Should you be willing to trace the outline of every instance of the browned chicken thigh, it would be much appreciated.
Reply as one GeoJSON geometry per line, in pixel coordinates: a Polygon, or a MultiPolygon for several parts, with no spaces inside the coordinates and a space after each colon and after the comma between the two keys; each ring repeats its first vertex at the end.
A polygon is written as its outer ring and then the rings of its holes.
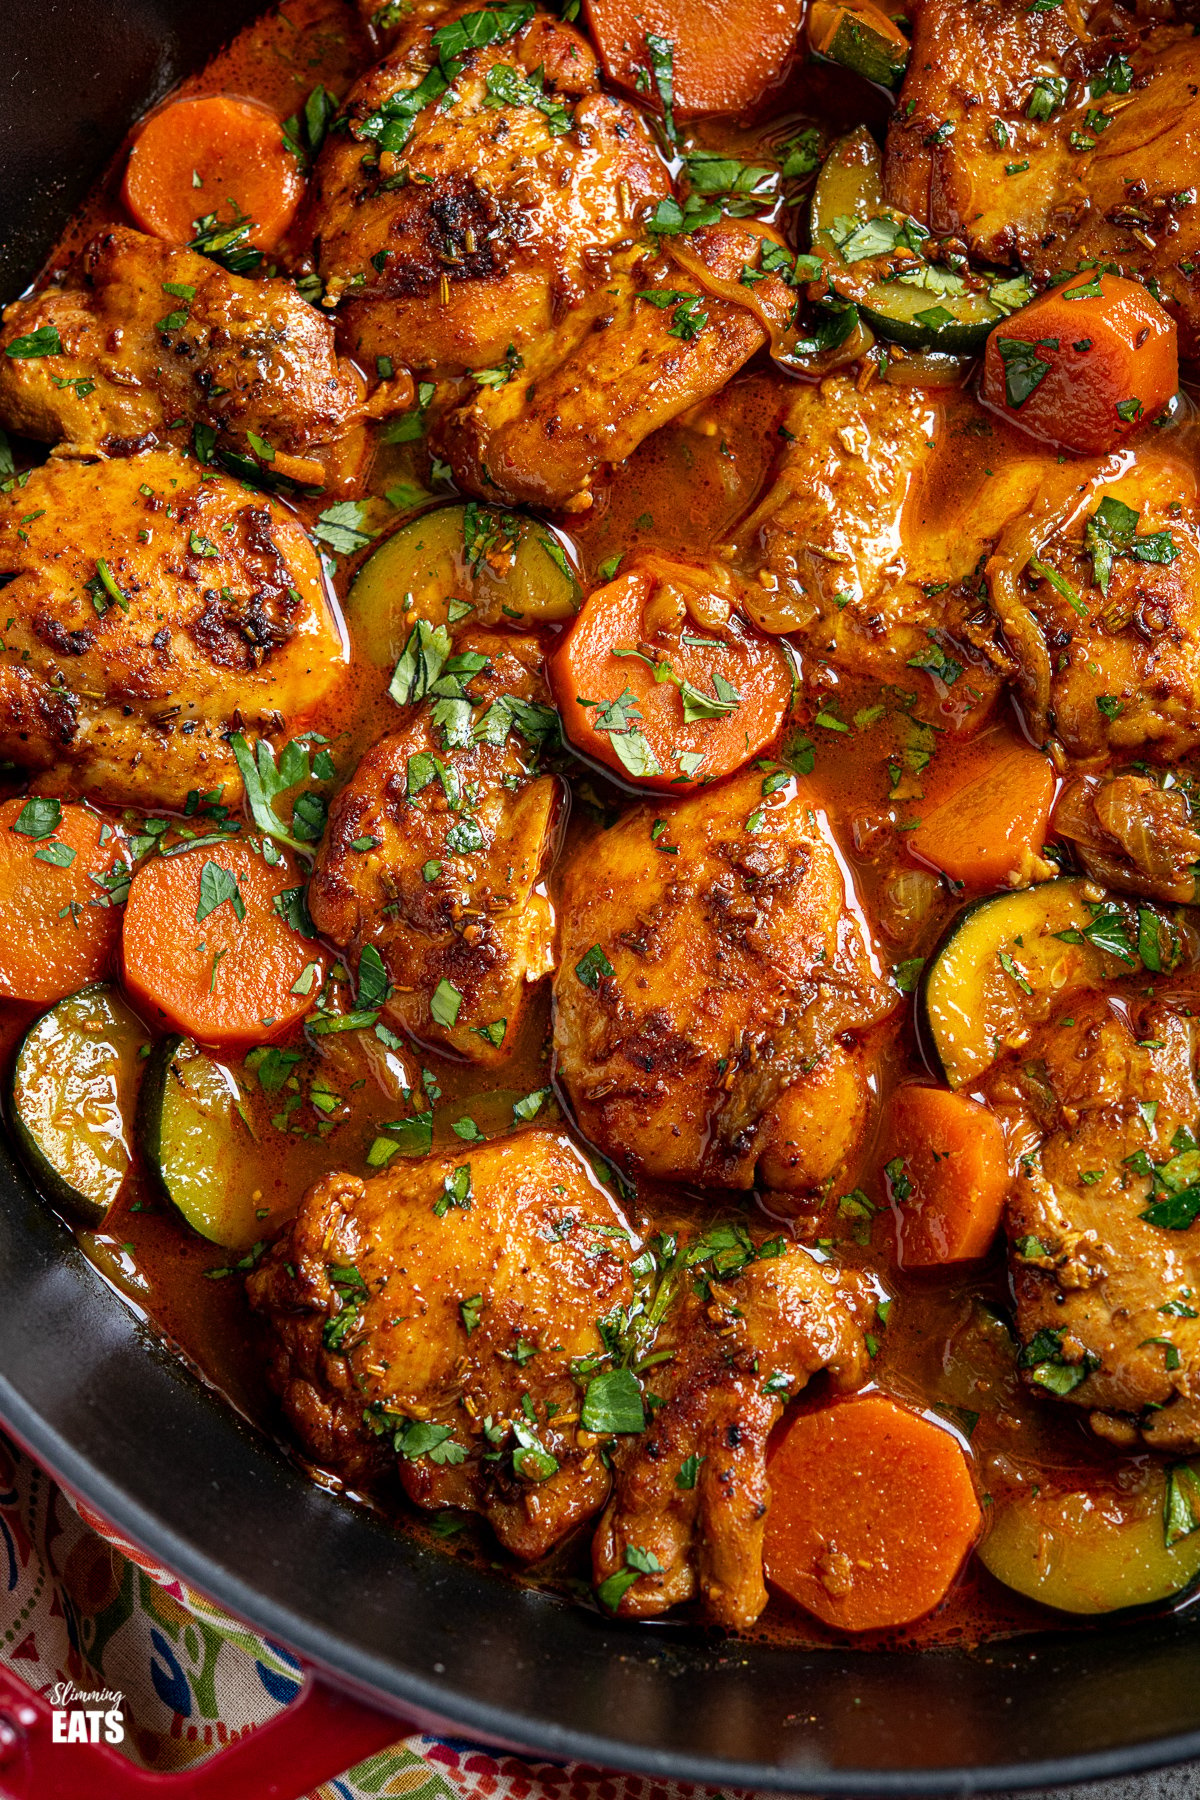
{"type": "Polygon", "coordinates": [[[1177,998],[1121,1002],[1101,994],[1077,1000],[1022,1051],[1021,1066],[999,1070],[990,1088],[1002,1105],[1021,1099],[1029,1124],[1007,1218],[1025,1378],[1042,1391],[1091,1410],[1095,1429],[1121,1443],[1138,1440],[1173,1451],[1194,1451],[1200,1443],[1200,1329],[1195,1302],[1200,1290],[1200,1250],[1190,1225],[1200,1211],[1200,1110],[1197,1103],[1197,996],[1194,981],[1177,998]]]}
{"type": "Polygon", "coordinates": [[[622,463],[651,432],[717,391],[792,318],[797,298],[777,273],[765,272],[752,290],[738,285],[743,269],[758,269],[765,236],[748,223],[731,220],[692,233],[669,250],[637,249],[616,260],[610,278],[527,350],[522,368],[511,380],[479,390],[441,423],[437,440],[462,485],[482,496],[549,508],[586,504],[593,476],[604,463],[622,463]]]}
{"type": "Polygon", "coordinates": [[[576,29],[531,6],[496,13],[496,37],[465,36],[455,22],[470,6],[408,25],[393,51],[354,88],[346,109],[347,129],[331,132],[315,172],[312,211],[318,265],[330,298],[341,302],[340,329],[345,342],[371,365],[380,356],[439,375],[500,364],[550,327],[560,312],[604,279],[608,253],[637,236],[646,206],[671,192],[671,179],[639,111],[600,92],[596,57],[576,29]],[[505,32],[513,13],[522,21],[505,32]]]}
{"type": "Polygon", "coordinates": [[[909,67],[888,134],[885,185],[888,201],[921,219],[935,235],[959,238],[985,260],[1020,263],[1038,275],[1050,275],[1100,260],[1146,277],[1181,324],[1181,349],[1194,354],[1200,327],[1200,215],[1188,192],[1200,152],[1200,51],[1191,24],[1179,21],[1173,7],[1152,3],[1123,8],[1106,0],[1082,0],[1082,4],[1031,6],[1024,0],[975,0],[966,30],[960,0],[924,0],[917,12],[909,67]]]}
{"type": "Polygon", "coordinates": [[[778,1185],[805,1191],[820,1187],[844,1165],[861,1140],[869,1101],[863,1053],[851,1034],[884,1018],[897,1002],[847,888],[827,819],[804,784],[787,774],[751,771],[674,803],[666,799],[631,809],[605,833],[581,841],[564,869],[560,887],[561,952],[555,983],[557,1068],[584,1133],[627,1169],[667,1179],[749,1188],[761,1157],[778,1185]]]}
{"type": "Polygon", "coordinates": [[[1133,455],[1059,465],[1047,459],[1043,479],[1029,507],[1002,532],[985,570],[990,601],[1017,666],[1016,683],[1031,734],[1038,743],[1055,739],[1070,756],[1083,759],[1131,752],[1170,762],[1200,745],[1200,531],[1194,468],[1152,440],[1143,440],[1133,455]]]}
{"type": "Polygon", "coordinates": [[[297,1216],[247,1283],[252,1304],[269,1318],[276,1339],[271,1374],[289,1420],[311,1457],[349,1478],[393,1466],[411,1499],[426,1507],[459,1506],[482,1512],[508,1551],[533,1561],[605,1504],[611,1478],[589,1435],[582,1431],[573,1362],[606,1354],[597,1320],[632,1301],[632,1244],[621,1214],[568,1140],[550,1130],[530,1129],[452,1157],[400,1164],[367,1182],[347,1174],[330,1173],[307,1192],[297,1216]]]}
{"type": "Polygon", "coordinates": [[[401,729],[373,745],[334,802],[308,894],[313,921],[334,943],[360,957],[365,946],[375,946],[393,983],[385,1011],[414,1036],[446,1044],[475,1062],[497,1063],[511,1054],[536,983],[553,968],[554,918],[540,883],[552,856],[564,797],[558,776],[538,773],[527,733],[553,723],[541,674],[541,649],[536,639],[475,630],[462,634],[438,682],[467,696],[463,703],[430,696],[424,706],[412,706],[401,729]],[[446,705],[465,708],[461,723],[438,724],[446,705]]]}
{"type": "Polygon", "coordinates": [[[763,1534],[769,1498],[766,1443],[786,1404],[823,1368],[839,1388],[853,1388],[862,1377],[867,1352],[852,1310],[854,1290],[810,1253],[779,1238],[753,1247],[747,1233],[720,1226],[700,1237],[681,1236],[676,1262],[685,1267],[677,1294],[654,1341],[654,1354],[670,1353],[645,1378],[658,1403],[646,1433],[620,1439],[614,1456],[614,1491],[593,1544],[593,1572],[601,1593],[614,1576],[623,1587],[614,1609],[627,1616],[647,1617],[699,1595],[709,1616],[729,1629],[746,1629],[768,1601],[762,1573],[763,1534]]]}
{"type": "Polygon", "coordinates": [[[0,500],[0,580],[6,624],[0,642],[0,755],[39,775],[44,791],[101,796],[110,803],[181,807],[189,792],[223,788],[225,803],[236,803],[243,789],[228,738],[233,730],[279,742],[306,721],[343,675],[346,646],[327,598],[319,558],[297,520],[272,501],[188,458],[159,451],[106,462],[50,461],[0,500]]]}
{"type": "Polygon", "coordinates": [[[126,228],[113,227],[90,241],[66,287],[46,289],[6,309],[0,344],[0,410],[10,427],[40,441],[70,445],[72,450],[126,455],[171,431],[206,424],[242,455],[254,455],[251,432],[274,453],[280,472],[288,473],[291,459],[303,457],[310,466],[292,470],[305,480],[321,477],[320,453],[362,419],[363,382],[353,369],[335,356],[332,324],[284,280],[252,280],[234,276],[209,259],[126,228]],[[54,347],[48,355],[16,356],[12,344],[39,332],[54,347]]]}

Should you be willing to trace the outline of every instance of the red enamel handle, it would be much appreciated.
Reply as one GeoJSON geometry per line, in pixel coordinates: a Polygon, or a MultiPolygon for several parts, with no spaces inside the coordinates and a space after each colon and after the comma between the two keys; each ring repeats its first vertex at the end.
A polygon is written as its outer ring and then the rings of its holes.
{"type": "MultiPolygon", "coordinates": [[[[308,1671],[299,1696],[275,1716],[189,1770],[166,1773],[141,1769],[110,1743],[54,1742],[54,1710],[44,1696],[34,1693],[8,1669],[0,1665],[0,1795],[9,1800],[149,1800],[293,1800],[415,1729],[411,1724],[371,1708],[325,1684],[308,1671]]],[[[103,1738],[103,1719],[97,1728],[103,1738]]]]}

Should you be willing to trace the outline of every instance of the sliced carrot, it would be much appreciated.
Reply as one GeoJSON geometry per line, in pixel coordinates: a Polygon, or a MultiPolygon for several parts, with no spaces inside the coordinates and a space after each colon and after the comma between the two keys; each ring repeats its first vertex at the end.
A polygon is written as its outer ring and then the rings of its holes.
{"type": "MultiPolygon", "coordinates": [[[[590,595],[550,662],[550,678],[567,733],[577,747],[626,778],[652,788],[680,790],[729,773],[756,754],[776,736],[789,710],[792,690],[792,666],[777,640],[765,637],[731,614],[724,624],[697,627],[680,584],[652,569],[638,568],[590,595]]],[[[680,570],[681,578],[700,573],[680,570]]]]}
{"type": "Polygon", "coordinates": [[[112,894],[128,861],[124,849],[112,826],[87,807],[41,797],[12,799],[0,805],[0,996],[44,1003],[58,1000],[111,972],[121,931],[121,914],[112,894]]]}
{"type": "Polygon", "coordinates": [[[586,18],[610,80],[630,92],[664,101],[663,45],[669,46],[669,76],[675,111],[682,116],[738,112],[752,104],[781,71],[796,42],[803,11],[803,0],[709,0],[701,7],[693,0],[585,0],[586,18]]]}
{"type": "Polygon", "coordinates": [[[1107,453],[1142,425],[1155,419],[1179,388],[1177,325],[1141,283],[1121,277],[1085,271],[1045,294],[993,330],[987,341],[981,392],[985,403],[1033,435],[1069,449],[1091,454],[1107,453]]]}
{"type": "Polygon", "coordinates": [[[882,1395],[871,1394],[795,1417],[779,1440],[769,1463],[771,1497],[765,1529],[764,1562],[766,1578],[827,1624],[851,1632],[894,1628],[925,1615],[943,1599],[978,1535],[982,1515],[964,1450],[949,1432],[882,1395]]]}
{"type": "Polygon", "coordinates": [[[907,1085],[896,1090],[889,1103],[884,1133],[884,1163],[897,1225],[899,1258],[903,1267],[924,1268],[977,1259],[988,1254],[999,1228],[1010,1180],[1005,1140],[999,1122],[985,1106],[965,1095],[936,1087],[907,1085]]]}
{"type": "Polygon", "coordinates": [[[293,867],[285,858],[272,867],[248,845],[232,842],[150,859],[134,877],[125,909],[123,939],[124,977],[132,995],[155,1017],[207,1046],[236,1048],[277,1036],[311,1008],[325,978],[327,959],[322,948],[293,929],[275,904],[278,897],[301,885],[293,867]]]}
{"type": "Polygon", "coordinates": [[[251,223],[244,242],[262,249],[272,248],[286,231],[302,196],[304,184],[295,155],[285,147],[278,118],[262,104],[223,94],[175,101],[149,116],[130,150],[122,192],[123,201],[138,227],[171,243],[187,243],[197,236],[197,221],[213,213],[221,227],[235,223],[241,216],[251,223]]]}
{"type": "Polygon", "coordinates": [[[1048,757],[1003,733],[988,733],[965,748],[927,787],[927,799],[915,806],[921,822],[905,834],[910,851],[959,882],[984,888],[997,886],[1015,872],[1026,871],[1031,857],[1042,851],[1055,790],[1054,767],[1048,757]]]}

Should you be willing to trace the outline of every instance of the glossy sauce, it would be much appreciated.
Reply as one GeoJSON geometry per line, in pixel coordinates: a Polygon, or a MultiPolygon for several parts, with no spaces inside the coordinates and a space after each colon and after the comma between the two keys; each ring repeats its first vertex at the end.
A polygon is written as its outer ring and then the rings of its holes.
{"type": "MultiPolygon", "coordinates": [[[[820,1210],[783,1221],[806,1241],[831,1240],[841,1261],[869,1271],[892,1304],[872,1369],[884,1388],[951,1424],[969,1446],[982,1494],[995,1497],[1048,1477],[1103,1487],[1135,1483],[1147,1458],[1120,1456],[1088,1434],[1081,1412],[1035,1401],[1017,1383],[1000,1314],[1010,1300],[1000,1248],[987,1264],[937,1274],[897,1270],[879,1155],[871,1149],[855,1178],[880,1209],[859,1242],[832,1195],[820,1210]]],[[[549,1083],[549,996],[545,988],[521,1041],[492,1090],[485,1073],[416,1045],[365,1051],[350,1035],[320,1040],[292,1089],[269,1097],[242,1074],[247,1126],[243,1149],[245,1177],[272,1230],[295,1206],[308,1184],[334,1166],[361,1171],[379,1122],[396,1116],[401,1089],[437,1086],[434,1148],[457,1146],[452,1122],[470,1116],[485,1133],[506,1127],[514,1099],[549,1083]],[[319,1070],[333,1103],[311,1104],[311,1075],[319,1070]]],[[[651,437],[568,528],[587,579],[614,553],[654,549],[699,561],[744,518],[777,456],[790,383],[760,358],[718,397],[651,437]]],[[[1007,698],[963,724],[960,697],[920,710],[937,737],[932,763],[895,810],[901,833],[878,829],[889,808],[888,742],[874,729],[838,735],[813,723],[823,695],[836,697],[844,720],[879,701],[879,686],[809,665],[809,693],[795,720],[816,743],[812,781],[834,824],[862,902],[880,923],[887,950],[896,962],[925,957],[962,899],[904,851],[902,826],[950,776],[961,747],[980,731],[1022,737],[1021,720],[1007,698]]],[[[279,1423],[262,1375],[262,1330],[246,1308],[233,1254],[193,1235],[136,1170],[102,1233],[82,1237],[91,1260],[232,1404],[274,1433],[279,1423]]],[[[337,0],[289,0],[249,28],[181,92],[227,91],[260,99],[284,117],[321,81],[340,97],[373,56],[356,14],[337,0]]],[[[1006,462],[1029,452],[1026,441],[956,390],[932,390],[928,398],[942,415],[919,505],[933,519],[974,479],[1001,479],[1006,462]]],[[[742,156],[817,117],[831,136],[861,121],[873,103],[866,88],[813,68],[796,70],[762,108],[771,126],[705,124],[704,140],[742,156]]],[[[914,1645],[972,1641],[1033,1626],[1070,1624],[1004,1589],[975,1560],[936,1615],[885,1640],[914,1645]]],[[[328,736],[339,775],[349,776],[362,750],[397,722],[382,675],[355,656],[337,703],[313,723],[328,736]]],[[[907,1008],[877,1032],[879,1099],[900,1076],[923,1071],[907,1008]]],[[[62,269],[97,227],[122,217],[117,194],[123,154],[52,256],[48,272],[62,269]]],[[[421,445],[379,448],[369,488],[377,496],[401,480],[429,485],[429,460],[421,445]]],[[[818,1645],[835,1637],[806,1614],[775,1596],[755,1633],[818,1645]]],[[[578,1540],[524,1579],[575,1589],[585,1561],[578,1540]]],[[[609,808],[629,798],[603,776],[587,775],[577,784],[573,830],[590,807],[609,808]]],[[[484,1528],[470,1521],[445,1543],[446,1552],[492,1562],[495,1550],[484,1528]]],[[[0,1033],[6,1060],[38,1008],[0,1005],[0,1033]]],[[[744,1202],[710,1193],[689,1197],[699,1216],[727,1214],[744,1202]]],[[[1196,426],[1187,415],[1167,432],[1182,456],[1193,456],[1196,426]]],[[[647,1183],[629,1207],[635,1224],[653,1223],[655,1194],[647,1183]]],[[[420,1531],[429,1526],[390,1491],[373,1499],[420,1531]]],[[[357,563],[340,567],[335,584],[343,600],[357,563]]],[[[799,1404],[821,1404],[825,1389],[818,1377],[799,1404]]],[[[328,497],[298,504],[302,517],[319,513],[328,497]]]]}

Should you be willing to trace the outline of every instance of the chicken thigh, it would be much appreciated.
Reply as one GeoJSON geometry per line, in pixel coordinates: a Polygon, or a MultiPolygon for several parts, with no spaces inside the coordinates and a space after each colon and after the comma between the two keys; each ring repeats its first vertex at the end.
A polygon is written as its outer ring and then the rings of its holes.
{"type": "Polygon", "coordinates": [[[1172,8],[1152,3],[1124,9],[1108,0],[1087,0],[1068,6],[1027,4],[1025,0],[974,0],[967,31],[960,0],[924,0],[917,13],[907,76],[888,133],[885,186],[889,202],[913,214],[936,235],[959,238],[984,260],[1019,263],[1040,277],[1076,269],[1098,260],[1145,277],[1181,324],[1181,350],[1194,355],[1200,329],[1200,218],[1187,186],[1200,154],[1200,44],[1172,8]]]}
{"type": "Polygon", "coordinates": [[[991,603],[1016,664],[1018,691],[1034,741],[1056,740],[1074,759],[1135,752],[1168,763],[1200,746],[1200,536],[1195,473],[1189,464],[1162,445],[1144,441],[1133,456],[1046,465],[1046,475],[1028,509],[1003,532],[985,571],[991,603]]]}
{"type": "Polygon", "coordinates": [[[1169,1000],[1078,998],[1023,1051],[1019,1069],[1004,1067],[992,1081],[996,1099],[1011,1105],[1013,1093],[1023,1096],[1033,1148],[1022,1157],[1007,1218],[1025,1378],[1040,1391],[1092,1410],[1092,1423],[1106,1438],[1192,1452],[1200,1445],[1200,1240],[1192,1226],[1200,1210],[1200,1110],[1196,1097],[1198,991],[1194,979],[1169,1000]]]}
{"type": "Polygon", "coordinates": [[[410,1498],[425,1507],[459,1506],[483,1512],[507,1551],[533,1562],[605,1503],[611,1478],[589,1435],[581,1431],[573,1362],[606,1355],[598,1320],[632,1301],[632,1242],[621,1214],[567,1139],[548,1130],[528,1129],[454,1157],[401,1164],[367,1182],[340,1172],[323,1177],[305,1196],[298,1215],[246,1283],[252,1305],[270,1320],[275,1343],[270,1372],[288,1419],[310,1456],[349,1479],[393,1466],[410,1498]]]}
{"type": "Polygon", "coordinates": [[[340,628],[328,601],[319,559],[298,521],[270,500],[184,456],[155,451],[107,462],[50,461],[0,500],[0,586],[4,625],[0,641],[0,754],[37,775],[43,791],[99,797],[113,805],[183,806],[189,792],[223,788],[226,803],[235,803],[243,788],[228,738],[236,730],[278,742],[304,724],[342,676],[346,655],[340,628]]]}
{"type": "Polygon", "coordinates": [[[540,883],[553,854],[563,797],[558,776],[538,773],[530,741],[555,723],[541,675],[541,651],[535,639],[478,630],[463,633],[425,705],[410,707],[402,729],[374,744],[333,804],[307,897],[315,925],[335,943],[360,957],[367,944],[376,947],[393,985],[385,1012],[414,1036],[447,1045],[475,1062],[497,1063],[511,1054],[536,983],[553,968],[554,920],[540,883]],[[459,721],[442,724],[446,707],[463,710],[459,721]],[[437,688],[460,690],[466,700],[448,700],[437,688]]]}
{"type": "Polygon", "coordinates": [[[557,1069],[584,1133],[626,1169],[662,1178],[741,1188],[752,1186],[759,1157],[769,1157],[772,1181],[802,1189],[819,1187],[842,1167],[857,1146],[867,1114],[867,1069],[854,1033],[884,1018],[898,1003],[847,884],[827,819],[803,784],[788,774],[751,771],[674,803],[664,800],[631,809],[609,830],[580,842],[564,869],[560,886],[561,953],[555,985],[557,1069]],[[811,1084],[831,1103],[807,1110],[802,1099],[811,1084]],[[828,1082],[829,1066],[836,1062],[841,1079],[828,1082]]]}
{"type": "Polygon", "coordinates": [[[961,404],[948,416],[945,404],[919,389],[875,382],[863,393],[849,375],[834,374],[815,387],[798,387],[785,417],[783,451],[766,492],[739,531],[729,555],[746,580],[746,608],[761,629],[798,634],[810,649],[836,666],[905,687],[914,685],[913,668],[962,672],[956,699],[981,718],[996,693],[1006,659],[994,649],[980,596],[979,563],[1005,525],[1024,510],[1050,459],[1029,454],[1004,462],[999,472],[963,464],[959,429],[966,421],[961,404]]]}
{"type": "Polygon", "coordinates": [[[637,249],[616,260],[610,278],[529,348],[519,375],[471,396],[442,422],[436,437],[460,484],[482,496],[549,508],[587,505],[592,479],[603,464],[622,463],[651,432],[717,391],[793,317],[797,298],[777,273],[765,272],[752,290],[738,285],[743,269],[757,269],[765,237],[745,222],[725,221],[695,232],[669,250],[637,249]]]}
{"type": "Polygon", "coordinates": [[[234,276],[209,259],[124,227],[113,227],[90,241],[68,286],[44,290],[6,309],[0,347],[0,411],[9,427],[46,443],[66,443],[74,451],[124,454],[198,422],[221,434],[225,445],[249,456],[251,432],[275,454],[268,466],[286,474],[293,459],[304,458],[310,466],[293,471],[303,480],[321,479],[320,450],[342,437],[362,416],[363,382],[334,352],[332,325],[285,280],[250,280],[234,276]],[[52,347],[46,354],[16,355],[12,346],[39,334],[52,347]]]}
{"type": "Polygon", "coordinates": [[[721,1224],[705,1233],[672,1238],[663,1280],[679,1284],[654,1341],[654,1355],[665,1357],[646,1376],[657,1402],[646,1433],[619,1439],[615,1452],[613,1493],[593,1543],[593,1569],[598,1586],[615,1579],[623,1585],[614,1609],[624,1616],[649,1617],[698,1595],[708,1616],[732,1631],[750,1626],[767,1603],[761,1560],[769,1491],[766,1464],[767,1440],[784,1407],[820,1371],[827,1368],[837,1388],[848,1389],[860,1382],[867,1358],[862,1334],[854,1319],[854,1287],[804,1249],[779,1238],[754,1245],[745,1229],[721,1224]]]}
{"type": "Polygon", "coordinates": [[[330,298],[341,302],[340,329],[344,341],[371,366],[379,356],[441,376],[499,364],[550,327],[560,311],[604,279],[608,253],[637,236],[646,207],[671,192],[671,179],[640,113],[600,91],[596,58],[579,32],[529,3],[483,12],[464,6],[430,20],[413,19],[387,58],[361,80],[348,99],[345,128],[331,132],[315,171],[312,213],[318,267],[330,298]]]}

